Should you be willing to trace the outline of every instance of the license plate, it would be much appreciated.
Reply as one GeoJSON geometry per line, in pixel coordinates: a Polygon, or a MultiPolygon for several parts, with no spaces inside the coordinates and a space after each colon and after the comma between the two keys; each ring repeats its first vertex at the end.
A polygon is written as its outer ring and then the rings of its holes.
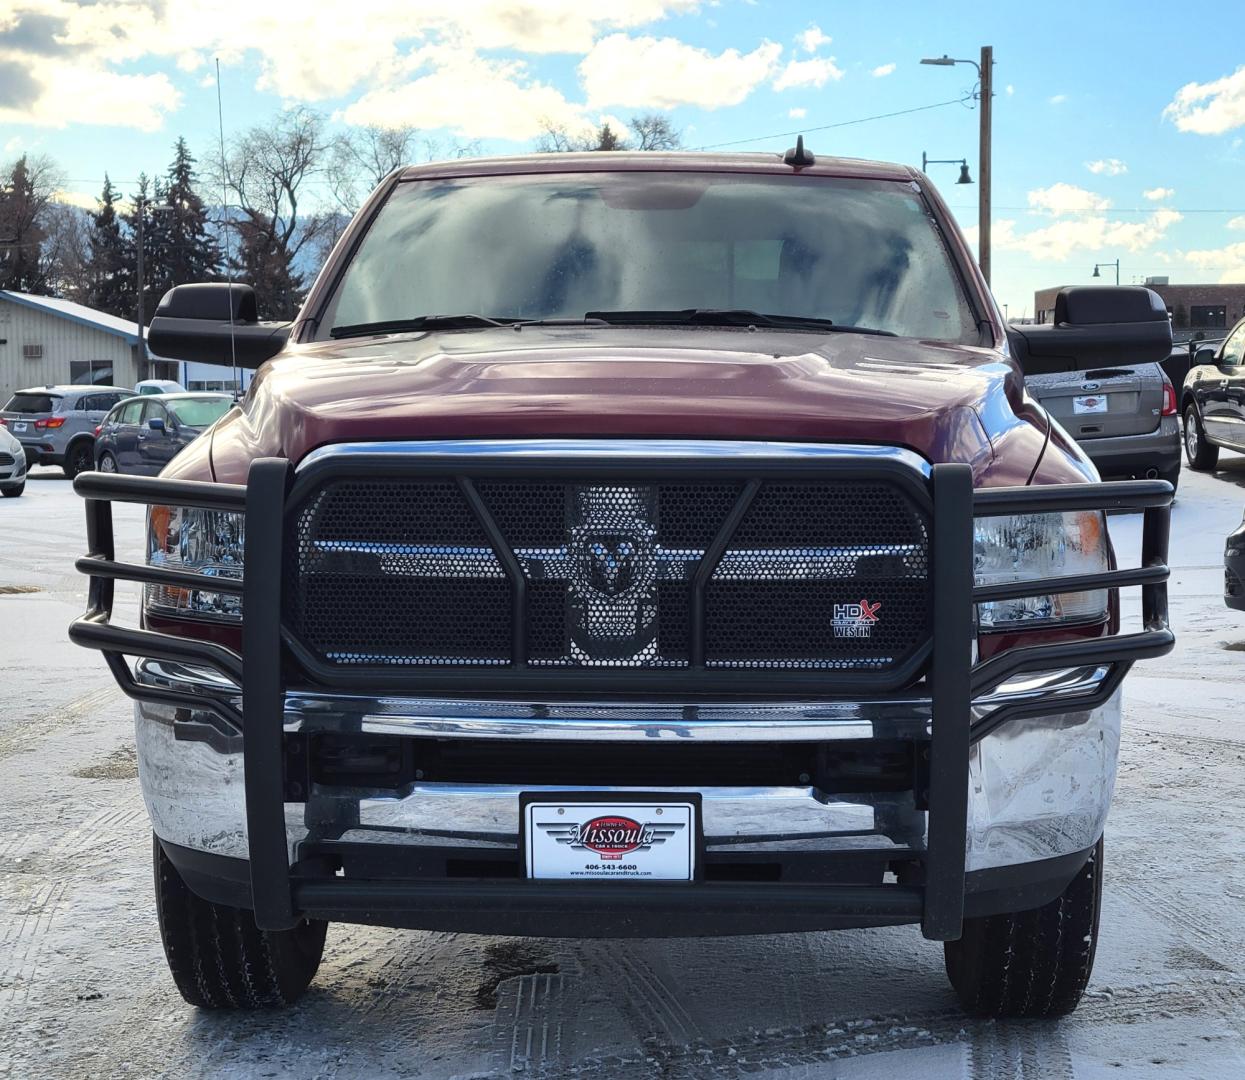
{"type": "Polygon", "coordinates": [[[1106,413],[1108,409],[1108,400],[1107,395],[1088,395],[1073,398],[1073,408],[1074,414],[1085,414],[1106,413]]]}
{"type": "Polygon", "coordinates": [[[599,793],[563,793],[560,798],[531,793],[519,796],[526,877],[534,879],[694,881],[696,875],[699,844],[699,799],[681,795],[646,795],[634,798],[603,796],[599,793]]]}
{"type": "Polygon", "coordinates": [[[27,429],[27,424],[24,422],[15,422],[13,426],[14,432],[25,432],[27,429]]]}

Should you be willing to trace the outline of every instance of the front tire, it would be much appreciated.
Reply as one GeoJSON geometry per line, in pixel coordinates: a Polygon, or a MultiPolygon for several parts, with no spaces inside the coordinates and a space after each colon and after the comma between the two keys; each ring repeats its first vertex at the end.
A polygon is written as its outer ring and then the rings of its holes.
{"type": "Polygon", "coordinates": [[[1186,407],[1183,415],[1184,431],[1184,449],[1189,466],[1196,471],[1210,471],[1216,467],[1219,455],[1219,447],[1208,442],[1195,406],[1191,404],[1186,407]]]}
{"type": "Polygon", "coordinates": [[[14,498],[22,495],[25,489],[25,481],[16,485],[2,489],[3,497],[14,498]]]}
{"type": "Polygon", "coordinates": [[[1079,1002],[1091,974],[1098,934],[1102,889],[1103,843],[1101,838],[1083,867],[1059,897],[1038,909],[965,919],[962,939],[944,944],[946,971],[965,1009],[976,1016],[1003,1018],[1059,1017],[1072,1012],[1079,1002]]]}
{"type": "Polygon", "coordinates": [[[111,474],[115,474],[119,472],[118,465],[116,459],[112,453],[108,451],[104,451],[100,456],[97,466],[97,470],[102,473],[111,474]]]}
{"type": "Polygon", "coordinates": [[[166,959],[180,994],[188,1003],[200,1008],[249,1010],[291,1004],[303,994],[320,965],[328,922],[306,919],[290,930],[272,931],[257,929],[252,911],[209,902],[192,893],[153,834],[153,860],[159,926],[166,959]]]}
{"type": "Polygon", "coordinates": [[[89,441],[81,440],[67,449],[64,467],[65,476],[71,480],[81,473],[92,471],[94,464],[93,446],[89,441]]]}

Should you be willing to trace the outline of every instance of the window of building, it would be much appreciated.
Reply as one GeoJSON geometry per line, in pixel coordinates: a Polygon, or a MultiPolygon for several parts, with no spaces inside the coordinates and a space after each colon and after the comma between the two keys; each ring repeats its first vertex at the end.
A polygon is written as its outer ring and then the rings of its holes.
{"type": "Polygon", "coordinates": [[[1198,328],[1224,328],[1227,324],[1227,314],[1226,305],[1190,305],[1190,326],[1198,328]]]}
{"type": "Polygon", "coordinates": [[[73,384],[88,385],[111,385],[113,378],[113,366],[111,361],[103,360],[91,360],[87,361],[70,361],[70,380],[73,384]]]}

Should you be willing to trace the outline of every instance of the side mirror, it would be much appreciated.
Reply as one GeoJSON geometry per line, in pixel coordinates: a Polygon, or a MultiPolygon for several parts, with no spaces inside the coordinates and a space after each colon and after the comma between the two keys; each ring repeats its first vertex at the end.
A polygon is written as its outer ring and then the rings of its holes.
{"type": "Polygon", "coordinates": [[[1086,370],[1126,363],[1162,363],[1172,352],[1171,324],[1164,303],[1156,293],[1145,287],[1126,286],[1122,287],[1066,287],[1057,294],[1053,323],[1008,327],[1009,346],[1026,375],[1086,370]]]}
{"type": "Polygon", "coordinates": [[[1195,351],[1193,362],[1198,365],[1215,363],[1217,351],[1216,347],[1209,345],[1199,345],[1195,351]]]}
{"type": "Polygon", "coordinates": [[[155,432],[164,433],[166,432],[166,425],[164,419],[156,417],[158,418],[151,418],[148,422],[149,429],[155,432]]]}
{"type": "Polygon", "coordinates": [[[281,351],[287,342],[290,324],[258,321],[255,291],[248,284],[206,283],[175,286],[161,299],[148,330],[148,347],[156,356],[229,366],[235,362],[241,367],[256,368],[281,351]]]}

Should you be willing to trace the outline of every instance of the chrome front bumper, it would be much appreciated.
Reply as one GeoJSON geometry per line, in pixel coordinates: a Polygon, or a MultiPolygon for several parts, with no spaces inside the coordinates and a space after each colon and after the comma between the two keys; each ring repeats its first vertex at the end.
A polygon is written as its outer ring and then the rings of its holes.
{"type": "MultiPolygon", "coordinates": [[[[548,740],[553,755],[558,743],[590,741],[606,748],[630,742],[697,741],[769,744],[775,742],[926,738],[931,724],[929,699],[901,698],[863,703],[771,703],[682,706],[609,702],[569,705],[521,705],[491,701],[378,698],[287,693],[284,718],[286,733],[358,732],[442,739],[548,740]]],[[[1086,711],[1061,711],[1060,698],[1091,689],[1107,676],[1105,668],[1080,668],[1015,679],[973,705],[979,719],[1003,705],[1050,703],[1050,714],[1009,719],[974,741],[970,754],[966,869],[970,871],[1029,863],[1086,850],[1101,836],[1114,784],[1120,728],[1120,696],[1117,690],[1103,705],[1086,711]]],[[[212,737],[219,729],[211,712],[136,702],[138,764],[145,799],[156,833],[166,842],[207,853],[243,859],[249,857],[241,741],[212,737]]],[[[926,843],[926,815],[914,808],[912,792],[838,795],[811,786],[700,788],[707,851],[901,852],[926,843]]],[[[312,789],[303,802],[285,802],[286,835],[290,861],[297,859],[299,845],[330,830],[335,839],[353,842],[517,850],[519,791],[542,791],[539,785],[416,783],[395,792],[350,788],[312,789]]],[[[236,686],[205,670],[147,660],[139,663],[138,680],[149,686],[239,698],[236,686]]]]}

